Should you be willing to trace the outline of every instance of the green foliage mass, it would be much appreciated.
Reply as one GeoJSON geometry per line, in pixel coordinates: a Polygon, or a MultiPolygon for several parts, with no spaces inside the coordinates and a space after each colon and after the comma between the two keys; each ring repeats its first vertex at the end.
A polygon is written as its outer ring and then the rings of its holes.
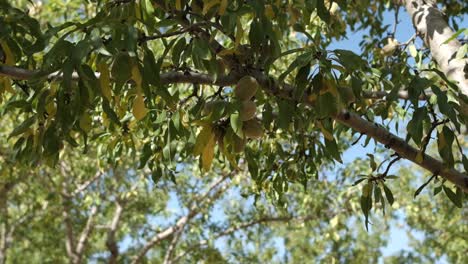
{"type": "MultiPolygon", "coordinates": [[[[374,263],[382,258],[382,248],[388,244],[390,224],[403,214],[408,228],[424,233],[423,243],[415,240],[411,251],[403,251],[384,259],[390,263],[435,261],[444,258],[454,263],[462,263],[467,244],[466,215],[463,187],[454,185],[441,176],[445,170],[458,170],[466,176],[468,161],[463,152],[466,148],[466,117],[461,112],[464,98],[456,84],[450,81],[431,59],[430,51],[413,39],[395,44],[391,24],[384,23],[384,14],[405,11],[392,1],[206,0],[0,1],[0,263],[79,263],[92,261],[115,263],[301,263],[305,258],[327,263],[374,263]],[[443,162],[444,171],[428,174],[414,167],[395,169],[402,156],[379,145],[364,159],[348,160],[349,149],[358,142],[370,149],[372,137],[356,131],[338,118],[343,112],[355,114],[378,128],[402,134],[408,147],[418,149],[414,163],[421,164],[427,153],[443,162]],[[360,43],[362,54],[342,49],[330,49],[331,43],[343,40],[356,29],[367,32],[360,43]],[[239,84],[246,92],[235,95],[238,82],[247,76],[254,92],[248,93],[249,86],[239,84]],[[250,100],[250,109],[256,114],[242,112],[250,100]]],[[[451,26],[458,32],[454,39],[467,32],[456,18],[467,14],[462,0],[442,1],[451,26]]],[[[456,55],[456,59],[465,59],[468,45],[464,44],[456,55]]]]}

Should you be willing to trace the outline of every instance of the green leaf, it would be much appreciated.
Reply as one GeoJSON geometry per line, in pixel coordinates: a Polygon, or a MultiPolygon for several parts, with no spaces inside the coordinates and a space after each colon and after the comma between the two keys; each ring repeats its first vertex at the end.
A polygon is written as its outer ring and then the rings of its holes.
{"type": "Polygon", "coordinates": [[[374,188],[374,199],[375,203],[379,203],[377,202],[381,201],[383,202],[381,190],[379,186],[377,184],[374,188]]]}
{"type": "Polygon", "coordinates": [[[25,132],[35,123],[36,119],[36,115],[33,115],[25,120],[9,134],[8,138],[10,138],[21,134],[25,132]]]}
{"type": "Polygon", "coordinates": [[[172,60],[174,65],[177,66],[178,66],[180,62],[180,58],[182,53],[186,47],[186,42],[184,37],[181,37],[176,43],[172,49],[172,60]]]}
{"type": "Polygon", "coordinates": [[[468,159],[464,154],[462,157],[462,161],[465,172],[468,172],[468,159]]]}
{"type": "MultiPolygon", "coordinates": [[[[452,191],[452,189],[447,187],[444,185],[443,184],[443,189],[447,197],[451,200],[453,204],[459,208],[462,208],[462,197],[461,195],[457,195],[456,193],[452,191]]],[[[457,191],[458,193],[458,190],[457,191]]]]}
{"type": "Polygon", "coordinates": [[[108,102],[107,99],[103,98],[102,104],[103,110],[112,122],[120,126],[121,126],[121,123],[117,115],[111,107],[108,102]]]}
{"type": "Polygon", "coordinates": [[[422,191],[432,180],[433,179],[437,176],[435,175],[434,175],[430,177],[428,181],[421,185],[416,191],[414,195],[414,198],[416,198],[422,191]]]}
{"type": "Polygon", "coordinates": [[[352,185],[353,186],[355,186],[367,179],[369,178],[365,177],[362,177],[364,178],[361,178],[355,181],[352,185]]]}
{"type": "Polygon", "coordinates": [[[112,77],[116,82],[118,89],[124,85],[131,77],[131,59],[128,53],[124,52],[120,52],[115,58],[115,59],[112,65],[111,71],[112,77]]]}
{"type": "Polygon", "coordinates": [[[151,174],[151,178],[154,184],[158,183],[161,178],[162,178],[163,174],[163,171],[162,170],[158,165],[155,170],[153,170],[151,174]]]}
{"type": "Polygon", "coordinates": [[[363,186],[362,190],[362,194],[360,200],[361,209],[365,217],[365,222],[366,230],[368,230],[368,226],[369,222],[368,220],[370,211],[371,211],[372,207],[372,196],[373,184],[372,182],[368,182],[367,184],[363,186]]]}
{"type": "Polygon", "coordinates": [[[322,0],[318,0],[320,1],[316,1],[317,7],[317,13],[318,15],[324,22],[329,23],[330,21],[330,15],[329,11],[325,5],[324,1],[322,0]]]}
{"type": "Polygon", "coordinates": [[[408,136],[410,136],[418,146],[422,143],[421,142],[423,134],[424,121],[428,118],[428,113],[426,108],[424,107],[420,107],[422,108],[419,108],[414,111],[412,120],[408,123],[407,129],[408,133],[408,136]]]}
{"type": "Polygon", "coordinates": [[[336,115],[338,112],[338,102],[336,96],[335,96],[331,93],[328,92],[318,96],[317,100],[318,102],[317,107],[318,105],[318,113],[320,118],[324,118],[336,115]]]}
{"type": "Polygon", "coordinates": [[[367,155],[370,159],[370,163],[372,171],[375,171],[377,169],[377,165],[375,161],[374,155],[373,154],[369,154],[369,152],[367,155]]]}
{"type": "MultiPolygon", "coordinates": [[[[147,81],[150,84],[155,86],[159,86],[160,84],[160,73],[162,61],[156,64],[155,57],[152,51],[146,48],[144,50],[143,69],[142,74],[143,72],[143,80],[147,81]]],[[[146,96],[151,96],[147,94],[146,94],[146,96]]]]}
{"type": "Polygon", "coordinates": [[[454,140],[455,135],[454,134],[450,128],[446,126],[444,126],[442,130],[438,132],[437,136],[438,150],[440,155],[449,168],[454,166],[454,158],[452,148],[454,140]]]}
{"type": "Polygon", "coordinates": [[[327,152],[337,161],[341,163],[342,163],[342,161],[341,156],[339,151],[338,146],[335,140],[329,140],[325,138],[325,144],[327,152]]]}
{"type": "Polygon", "coordinates": [[[366,66],[366,62],[363,60],[361,56],[359,56],[353,52],[348,50],[347,50],[338,49],[334,50],[335,55],[337,56],[340,63],[346,68],[348,72],[352,72],[363,68],[366,66]]]}
{"type": "Polygon", "coordinates": [[[203,126],[202,129],[198,135],[196,141],[194,148],[193,153],[195,156],[201,155],[204,151],[205,148],[210,141],[213,136],[214,138],[214,135],[212,131],[212,127],[210,126],[203,126]]]}
{"type": "Polygon", "coordinates": [[[452,35],[452,36],[442,43],[442,45],[446,44],[453,40],[463,33],[466,35],[468,35],[468,28],[462,28],[460,29],[452,35]]]}
{"type": "Polygon", "coordinates": [[[195,38],[192,43],[192,52],[194,56],[198,59],[205,60],[210,60],[212,57],[211,50],[209,45],[207,41],[199,38],[195,38]]]}
{"type": "Polygon", "coordinates": [[[291,123],[293,116],[294,106],[289,103],[288,101],[284,100],[279,100],[278,103],[279,113],[278,120],[278,124],[279,128],[280,128],[287,131],[289,128],[289,124],[291,123]]]}
{"type": "Polygon", "coordinates": [[[237,112],[230,115],[230,121],[231,127],[236,135],[240,137],[240,138],[244,138],[244,135],[242,130],[243,124],[238,112],[237,114],[237,112]]]}
{"type": "Polygon", "coordinates": [[[394,201],[394,198],[392,193],[390,189],[384,184],[383,183],[383,187],[385,195],[389,204],[392,205],[394,201]]]}
{"type": "Polygon", "coordinates": [[[288,69],[281,74],[278,79],[279,79],[279,82],[283,82],[287,75],[288,75],[293,71],[298,68],[300,68],[305,66],[309,64],[314,58],[314,53],[310,51],[308,52],[306,52],[300,55],[289,65],[288,69]]]}

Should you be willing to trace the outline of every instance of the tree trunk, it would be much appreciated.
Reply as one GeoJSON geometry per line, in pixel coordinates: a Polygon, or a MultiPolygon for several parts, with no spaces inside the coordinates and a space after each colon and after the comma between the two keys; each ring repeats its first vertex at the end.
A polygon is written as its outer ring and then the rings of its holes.
{"type": "MultiPolygon", "coordinates": [[[[456,55],[461,46],[461,44],[456,38],[445,44],[443,43],[455,34],[448,24],[442,12],[436,6],[435,1],[415,0],[406,0],[403,1],[407,11],[410,15],[414,26],[417,32],[424,41],[425,45],[430,49],[433,58],[437,63],[441,70],[448,78],[456,83],[459,89],[460,95],[468,98],[468,59],[465,58],[457,59],[456,55]]],[[[461,101],[462,109],[462,113],[466,118],[468,115],[468,106],[461,101]]]]}

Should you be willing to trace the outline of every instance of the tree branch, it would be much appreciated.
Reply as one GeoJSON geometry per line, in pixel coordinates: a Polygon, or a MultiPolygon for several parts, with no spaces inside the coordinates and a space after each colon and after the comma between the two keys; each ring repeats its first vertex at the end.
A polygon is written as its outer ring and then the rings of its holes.
{"type": "MultiPolygon", "coordinates": [[[[174,71],[170,72],[161,73],[160,77],[160,81],[162,85],[187,83],[222,86],[231,86],[237,83],[237,81],[244,75],[236,72],[232,72],[227,75],[222,75],[215,79],[211,75],[192,71],[174,71]]],[[[15,67],[2,65],[4,66],[0,66],[0,76],[6,76],[13,79],[24,80],[30,80],[39,75],[39,71],[31,71],[15,67]]],[[[363,91],[363,96],[368,99],[378,99],[385,98],[389,93],[385,91],[363,91]]],[[[409,99],[408,91],[402,90],[398,92],[398,97],[401,99],[409,99]]],[[[59,71],[46,76],[49,80],[62,77],[59,71]]],[[[72,75],[72,79],[78,80],[80,77],[75,71],[72,75]]],[[[422,95],[418,98],[421,100],[426,100],[426,96],[422,95]]],[[[425,93],[428,97],[433,93],[429,91],[425,93]]],[[[285,85],[289,91],[295,88],[289,87],[285,85]]],[[[340,87],[343,89],[351,89],[347,87],[340,87]]],[[[99,77],[99,72],[94,74],[99,77]]]]}
{"type": "Polygon", "coordinates": [[[382,127],[380,127],[362,118],[356,114],[343,109],[335,118],[338,121],[353,129],[374,139],[378,142],[395,151],[400,156],[428,170],[434,174],[437,174],[448,180],[456,185],[466,192],[468,192],[468,176],[452,168],[446,168],[442,162],[424,153],[422,162],[416,160],[416,157],[419,152],[419,150],[411,146],[404,140],[391,133],[382,127]]]}
{"type": "Polygon", "coordinates": [[[176,232],[166,252],[164,259],[163,264],[170,264],[174,262],[175,261],[171,260],[172,257],[176,248],[176,246],[180,238],[185,227],[185,225],[184,225],[176,232]]]}
{"type": "Polygon", "coordinates": [[[115,212],[108,230],[107,235],[106,245],[110,253],[110,256],[107,263],[112,264],[118,263],[119,249],[117,243],[115,239],[115,235],[123,212],[123,207],[120,202],[117,200],[115,202],[116,207],[115,212]]]}
{"type": "Polygon", "coordinates": [[[98,171],[92,178],[78,186],[73,192],[70,193],[71,197],[74,197],[86,190],[86,189],[98,179],[104,175],[105,174],[101,171],[98,171]]]}
{"type": "Polygon", "coordinates": [[[80,235],[77,246],[75,251],[77,256],[76,261],[76,263],[81,263],[85,247],[89,237],[93,229],[94,223],[94,218],[97,212],[97,206],[93,205],[91,208],[86,224],[80,235]]]}
{"type": "Polygon", "coordinates": [[[229,228],[215,235],[209,240],[203,240],[196,244],[192,245],[185,251],[175,257],[171,262],[176,263],[191,251],[207,244],[211,241],[212,242],[221,237],[229,235],[240,230],[248,228],[259,224],[277,222],[287,222],[294,221],[302,223],[309,221],[312,219],[316,218],[316,216],[309,215],[304,217],[291,216],[275,217],[264,217],[248,222],[241,223],[238,225],[229,228]]]}
{"type": "Polygon", "coordinates": [[[70,260],[70,263],[75,263],[75,259],[77,258],[75,250],[74,243],[73,225],[71,221],[70,212],[70,207],[68,204],[69,200],[64,200],[62,203],[63,208],[62,215],[64,220],[65,228],[65,234],[66,236],[65,243],[67,254],[70,260]]]}
{"type": "MultiPolygon", "coordinates": [[[[433,173],[438,173],[441,177],[445,178],[460,187],[466,192],[468,192],[468,176],[453,169],[444,168],[443,163],[425,154],[424,159],[421,163],[416,162],[414,154],[416,150],[407,143],[395,135],[392,134],[383,128],[379,127],[355,114],[348,111],[344,111],[334,118],[338,121],[359,132],[363,133],[375,139],[380,143],[394,150],[402,157],[412,161],[424,168],[428,169],[433,173]]],[[[211,76],[207,74],[192,72],[188,71],[184,72],[170,72],[161,74],[161,84],[182,83],[192,83],[213,85],[226,86],[235,84],[243,75],[249,74],[256,78],[266,92],[279,97],[291,99],[291,93],[294,89],[293,86],[286,84],[281,85],[274,79],[257,70],[252,70],[247,73],[234,71],[228,75],[219,76],[216,80],[211,76]]],[[[378,97],[388,95],[383,91],[377,91],[375,92],[370,92],[369,96],[374,96],[378,97]]],[[[8,67],[8,73],[12,72],[11,68],[20,69],[15,67],[4,66],[0,66],[0,73],[4,73],[3,68],[8,67]]],[[[400,91],[399,96],[404,99],[408,99],[408,93],[405,91],[400,91]]],[[[27,75],[31,77],[35,75],[31,73],[27,75]]],[[[21,68],[19,72],[25,72],[21,68]]],[[[420,99],[426,99],[424,95],[420,99]]]]}
{"type": "Polygon", "coordinates": [[[201,203],[194,203],[189,210],[189,212],[178,220],[175,225],[167,228],[154,236],[151,240],[147,242],[134,258],[131,263],[134,264],[140,263],[143,259],[143,258],[149,250],[163,240],[171,236],[177,232],[201,211],[201,207],[204,203],[208,203],[212,201],[217,198],[220,194],[224,192],[226,188],[221,188],[208,200],[211,191],[218,187],[223,182],[237,171],[234,171],[223,176],[213,182],[205,193],[201,197],[196,200],[201,203]]]}

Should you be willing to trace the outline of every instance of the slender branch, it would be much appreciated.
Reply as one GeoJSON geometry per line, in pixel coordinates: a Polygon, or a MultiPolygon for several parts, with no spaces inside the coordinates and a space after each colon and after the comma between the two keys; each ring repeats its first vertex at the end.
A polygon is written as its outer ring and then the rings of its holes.
{"type": "Polygon", "coordinates": [[[163,240],[171,236],[175,233],[190,220],[194,217],[201,211],[201,207],[204,202],[210,202],[223,192],[227,188],[220,188],[218,192],[210,199],[208,198],[212,190],[216,188],[228,178],[236,172],[226,174],[213,182],[205,193],[196,200],[202,203],[202,204],[195,203],[190,209],[188,213],[177,221],[175,225],[171,226],[160,232],[155,235],[152,239],[148,241],[133,259],[132,264],[136,264],[141,262],[148,251],[153,247],[163,240]]]}
{"type": "Polygon", "coordinates": [[[77,258],[75,250],[74,243],[73,225],[71,221],[70,212],[71,210],[69,204],[68,205],[69,201],[68,199],[62,202],[63,209],[62,213],[63,219],[65,226],[65,234],[66,236],[65,243],[67,254],[70,260],[70,263],[75,263],[75,259],[77,258]]]}
{"type": "MultiPolygon", "coordinates": [[[[65,179],[62,184],[62,191],[60,192],[62,197],[62,208],[63,206],[62,214],[65,227],[65,241],[66,251],[70,261],[70,263],[76,263],[77,257],[74,244],[75,239],[73,231],[73,224],[71,218],[71,207],[70,209],[71,199],[69,193],[67,190],[68,185],[65,179]]],[[[65,176],[67,174],[63,165],[59,166],[61,174],[65,176]]]]}
{"type": "Polygon", "coordinates": [[[144,36],[139,39],[139,42],[143,42],[153,40],[174,36],[183,34],[193,29],[189,28],[186,28],[177,31],[160,34],[156,35],[148,36],[144,36]]]}
{"type": "Polygon", "coordinates": [[[86,244],[93,229],[94,223],[94,218],[97,212],[97,206],[93,205],[91,208],[86,224],[79,237],[78,243],[75,251],[77,256],[76,263],[81,263],[86,244]]]}
{"type": "Polygon", "coordinates": [[[400,7],[398,5],[396,8],[394,19],[394,23],[391,35],[393,36],[391,37],[395,37],[396,32],[397,28],[397,26],[399,22],[398,20],[400,7]]]}
{"type": "Polygon", "coordinates": [[[115,237],[118,226],[123,212],[123,207],[121,203],[117,200],[115,202],[116,209],[108,230],[107,234],[107,238],[106,245],[110,253],[110,256],[107,263],[112,264],[118,263],[119,250],[115,237]]]}
{"type": "Polygon", "coordinates": [[[76,196],[84,191],[92,184],[98,179],[104,175],[104,174],[102,171],[98,171],[92,178],[87,181],[86,181],[80,185],[70,194],[72,197],[76,196]]]}
{"type": "Polygon", "coordinates": [[[303,217],[292,216],[274,217],[264,217],[248,222],[241,223],[235,226],[229,228],[215,235],[208,240],[203,240],[198,243],[192,245],[185,251],[175,257],[171,262],[176,263],[181,259],[193,250],[197,249],[221,237],[229,235],[240,230],[246,229],[259,224],[277,222],[289,222],[294,221],[302,223],[309,221],[317,217],[310,215],[303,217]]]}
{"type": "Polygon", "coordinates": [[[176,246],[182,234],[184,227],[185,229],[185,224],[184,226],[181,226],[180,228],[175,234],[166,252],[164,259],[163,264],[170,264],[174,262],[176,261],[171,260],[172,257],[176,248],[176,246]]]}

